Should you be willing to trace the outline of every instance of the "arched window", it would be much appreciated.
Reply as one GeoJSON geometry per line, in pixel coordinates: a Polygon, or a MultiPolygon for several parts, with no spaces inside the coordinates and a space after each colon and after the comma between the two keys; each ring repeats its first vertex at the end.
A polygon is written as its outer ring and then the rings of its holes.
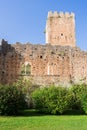
{"type": "Polygon", "coordinates": [[[31,75],[31,66],[28,62],[24,62],[26,63],[22,64],[21,69],[21,75],[31,75]]]}
{"type": "Polygon", "coordinates": [[[31,66],[32,65],[28,64],[26,66],[26,72],[24,72],[28,75],[32,74],[31,73],[31,66]]]}
{"type": "Polygon", "coordinates": [[[55,62],[50,62],[52,63],[48,63],[47,66],[47,75],[58,75],[57,66],[55,62]]]}
{"type": "Polygon", "coordinates": [[[24,75],[25,73],[25,66],[26,65],[22,64],[21,69],[21,75],[24,75]]]}

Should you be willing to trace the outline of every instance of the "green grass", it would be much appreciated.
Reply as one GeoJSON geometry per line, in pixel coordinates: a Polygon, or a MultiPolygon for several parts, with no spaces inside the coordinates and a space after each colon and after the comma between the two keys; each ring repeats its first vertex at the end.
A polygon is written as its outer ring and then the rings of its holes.
{"type": "Polygon", "coordinates": [[[37,115],[35,112],[34,115],[32,113],[31,116],[29,116],[25,114],[25,116],[11,117],[0,116],[0,130],[87,130],[87,116],[83,115],[74,116],[72,115],[66,116],[68,115],[63,116],[59,115],[60,116],[48,115],[37,115]]]}

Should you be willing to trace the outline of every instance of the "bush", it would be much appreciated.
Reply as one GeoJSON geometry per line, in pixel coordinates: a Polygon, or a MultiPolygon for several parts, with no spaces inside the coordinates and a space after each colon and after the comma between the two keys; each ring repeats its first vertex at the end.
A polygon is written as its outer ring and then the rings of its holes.
{"type": "Polygon", "coordinates": [[[81,102],[82,108],[87,115],[87,91],[83,96],[81,100],[81,102]]]}
{"type": "Polygon", "coordinates": [[[23,110],[25,107],[25,96],[22,91],[21,88],[20,88],[16,86],[15,86],[11,85],[13,86],[7,85],[0,85],[0,114],[5,115],[16,115],[20,113],[22,109],[23,110]]]}
{"type": "Polygon", "coordinates": [[[47,113],[56,114],[60,114],[64,113],[68,114],[68,112],[72,112],[70,113],[76,112],[81,113],[85,112],[87,115],[87,85],[83,84],[81,85],[73,85],[73,86],[69,88],[61,87],[57,87],[53,86],[52,88],[52,86],[48,88],[43,88],[39,89],[34,92],[33,93],[32,97],[35,105],[35,108],[39,110],[40,111],[47,113]]]}
{"type": "Polygon", "coordinates": [[[36,90],[38,87],[39,89],[39,86],[35,84],[31,84],[33,83],[28,79],[20,79],[15,83],[14,84],[14,85],[20,88],[21,88],[21,89],[25,95],[25,100],[27,104],[28,109],[29,108],[33,108],[33,104],[31,96],[32,92],[36,90]]]}
{"type": "Polygon", "coordinates": [[[81,101],[81,105],[82,109],[85,113],[86,115],[87,113],[87,87],[86,85],[84,93],[82,94],[81,101]]]}
{"type": "Polygon", "coordinates": [[[35,91],[35,93],[34,91],[32,96],[35,106],[35,108],[39,110],[40,111],[53,114],[61,114],[66,111],[69,107],[70,101],[70,94],[67,88],[63,87],[58,87],[52,86],[48,88],[43,88],[35,91]]]}
{"type": "Polygon", "coordinates": [[[71,98],[71,109],[73,110],[77,109],[78,110],[84,111],[82,109],[82,100],[83,102],[85,92],[87,92],[87,85],[83,84],[81,85],[75,85],[70,88],[71,98]]]}
{"type": "Polygon", "coordinates": [[[46,113],[46,103],[48,91],[48,88],[41,88],[43,89],[38,89],[33,92],[32,97],[34,104],[35,108],[41,111],[45,111],[46,113]]]}

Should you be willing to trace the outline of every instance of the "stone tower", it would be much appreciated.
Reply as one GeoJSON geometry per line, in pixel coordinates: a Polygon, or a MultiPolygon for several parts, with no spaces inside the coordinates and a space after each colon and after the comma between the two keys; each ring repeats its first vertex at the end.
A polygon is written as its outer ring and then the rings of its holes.
{"type": "Polygon", "coordinates": [[[50,12],[48,12],[48,15],[46,25],[46,43],[49,44],[54,45],[69,46],[74,47],[76,46],[75,31],[75,18],[74,13],[69,14],[69,13],[66,12],[65,14],[62,12],[59,13],[55,11],[54,13],[50,12]]]}

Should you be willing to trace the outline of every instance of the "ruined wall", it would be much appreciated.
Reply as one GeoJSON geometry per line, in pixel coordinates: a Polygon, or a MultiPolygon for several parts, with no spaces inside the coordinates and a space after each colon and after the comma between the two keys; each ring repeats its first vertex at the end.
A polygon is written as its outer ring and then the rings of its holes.
{"type": "Polygon", "coordinates": [[[5,41],[2,41],[0,48],[0,83],[12,83],[18,79],[20,77],[22,77],[27,78],[32,80],[32,82],[42,85],[49,84],[67,83],[74,82],[82,82],[87,83],[87,52],[84,52],[79,49],[80,48],[75,47],[65,46],[66,47],[61,46],[43,45],[38,45],[40,44],[34,45],[28,43],[24,44],[18,43],[10,45],[5,41]],[[25,67],[29,64],[28,68],[25,67]]]}
{"type": "Polygon", "coordinates": [[[87,52],[82,51],[78,49],[76,49],[75,52],[72,53],[72,68],[73,66],[72,71],[72,80],[77,83],[81,82],[82,83],[87,83],[87,52]]]}
{"type": "Polygon", "coordinates": [[[12,83],[18,79],[18,75],[20,70],[20,56],[18,52],[16,52],[16,51],[11,45],[6,42],[7,41],[2,40],[0,47],[0,83],[6,84],[7,83],[12,83]]]}
{"type": "Polygon", "coordinates": [[[20,50],[18,51],[21,52],[19,51],[24,52],[20,54],[22,55],[24,59],[23,63],[29,63],[31,66],[31,75],[41,76],[50,75],[56,75],[62,78],[65,77],[65,78],[69,78],[70,74],[70,60],[68,52],[69,47],[67,47],[67,51],[64,47],[55,46],[45,45],[33,45],[27,44],[23,45],[19,44],[19,48],[15,46],[17,46],[17,44],[16,44],[12,46],[16,47],[14,48],[19,50],[16,51],[20,50]]]}
{"type": "Polygon", "coordinates": [[[58,12],[51,13],[53,12],[48,12],[48,15],[46,25],[46,42],[47,44],[56,45],[66,46],[68,45],[74,47],[76,46],[75,31],[75,18],[74,13],[69,14],[69,13],[66,12],[65,15],[63,12],[57,13],[58,12]]]}

